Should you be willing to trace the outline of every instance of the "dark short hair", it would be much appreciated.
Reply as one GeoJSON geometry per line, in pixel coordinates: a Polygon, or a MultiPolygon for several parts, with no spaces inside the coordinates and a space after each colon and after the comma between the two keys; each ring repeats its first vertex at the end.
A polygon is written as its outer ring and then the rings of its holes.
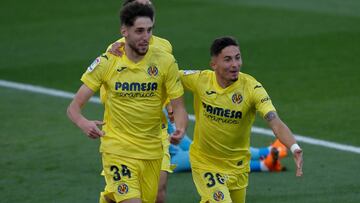
{"type": "Polygon", "coordinates": [[[148,17],[153,21],[155,12],[153,6],[150,4],[146,4],[138,3],[137,1],[133,1],[123,6],[120,12],[120,17],[121,25],[132,26],[134,25],[135,20],[139,17],[148,17]]]}
{"type": "Polygon", "coordinates": [[[124,0],[122,6],[128,5],[127,4],[132,2],[136,0],[124,0]]]}
{"type": "Polygon", "coordinates": [[[223,49],[229,46],[239,46],[237,41],[234,37],[228,36],[223,36],[225,37],[220,37],[214,40],[211,46],[210,51],[210,55],[212,56],[216,56],[220,54],[223,49]]]}

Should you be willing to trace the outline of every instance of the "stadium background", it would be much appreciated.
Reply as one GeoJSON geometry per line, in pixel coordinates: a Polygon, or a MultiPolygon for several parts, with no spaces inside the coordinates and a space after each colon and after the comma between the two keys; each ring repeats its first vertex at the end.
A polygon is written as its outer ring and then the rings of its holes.
{"type": "MultiPolygon", "coordinates": [[[[281,117],[295,133],[314,138],[360,147],[359,107],[360,51],[360,2],[355,0],[306,0],[300,1],[270,0],[154,0],[157,13],[155,34],[170,40],[181,69],[207,69],[209,62],[209,45],[216,36],[233,35],[239,40],[244,64],[242,71],[255,76],[267,89],[281,117]]],[[[98,151],[98,142],[87,138],[67,120],[65,113],[69,100],[0,87],[0,202],[97,202],[98,196],[103,187],[103,179],[98,175],[101,169],[98,151]]],[[[2,0],[0,10],[0,79],[43,86],[73,92],[81,85],[79,78],[89,64],[112,42],[118,38],[119,25],[118,14],[121,1],[67,0],[50,2],[42,0],[22,1],[2,0]]],[[[303,143],[305,161],[303,178],[296,178],[292,158],[286,158],[283,162],[289,170],[282,173],[251,173],[247,202],[305,202],[310,203],[333,202],[354,203],[360,202],[360,176],[358,172],[360,165],[359,153],[346,152],[303,143]]],[[[198,202],[199,198],[192,182],[190,172],[170,175],[168,186],[168,202],[198,202]]],[[[88,104],[85,112],[90,118],[99,119],[102,115],[102,107],[97,104],[88,104]]],[[[271,142],[271,138],[254,134],[251,144],[263,147],[271,142]]],[[[189,112],[193,113],[191,96],[187,93],[186,102],[189,112]]],[[[259,118],[255,126],[267,127],[259,118]]]]}

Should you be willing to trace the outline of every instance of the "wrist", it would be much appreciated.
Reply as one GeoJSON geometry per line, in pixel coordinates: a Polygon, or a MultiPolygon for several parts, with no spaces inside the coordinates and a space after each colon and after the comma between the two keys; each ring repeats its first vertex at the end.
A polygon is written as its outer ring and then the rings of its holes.
{"type": "Polygon", "coordinates": [[[294,154],[296,150],[301,150],[300,146],[296,143],[294,144],[290,147],[290,151],[294,154]]]}
{"type": "Polygon", "coordinates": [[[87,121],[88,120],[83,117],[81,115],[75,122],[75,123],[78,127],[82,129],[85,124],[87,121]]]}

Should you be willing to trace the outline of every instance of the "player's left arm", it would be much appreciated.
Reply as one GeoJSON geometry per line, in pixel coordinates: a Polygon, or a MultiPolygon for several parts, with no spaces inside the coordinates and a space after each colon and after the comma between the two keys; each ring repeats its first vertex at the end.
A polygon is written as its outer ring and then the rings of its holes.
{"type": "Polygon", "coordinates": [[[175,123],[176,129],[173,133],[170,138],[170,142],[173,144],[179,144],[182,138],[184,137],[186,130],[188,122],[188,115],[185,108],[184,101],[183,97],[182,96],[175,99],[171,99],[171,105],[173,112],[174,119],[175,123]]]}
{"type": "Polygon", "coordinates": [[[268,124],[277,138],[292,151],[294,158],[295,163],[297,167],[296,174],[296,176],[302,176],[303,172],[302,169],[303,163],[302,150],[296,142],[295,138],[291,131],[288,127],[279,117],[275,111],[269,111],[264,117],[268,124]]]}
{"type": "Polygon", "coordinates": [[[183,96],[184,92],[183,87],[180,80],[179,72],[177,63],[173,55],[170,59],[170,63],[168,67],[168,70],[165,85],[168,97],[170,99],[170,103],[172,107],[174,118],[175,125],[176,129],[173,133],[170,138],[170,142],[173,144],[178,144],[183,137],[184,137],[187,126],[188,120],[188,115],[186,111],[183,96]]]}

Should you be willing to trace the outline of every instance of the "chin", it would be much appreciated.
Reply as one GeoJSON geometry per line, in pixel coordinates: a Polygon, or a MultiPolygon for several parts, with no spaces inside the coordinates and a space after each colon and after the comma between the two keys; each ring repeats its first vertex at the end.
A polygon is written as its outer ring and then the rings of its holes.
{"type": "Polygon", "coordinates": [[[145,55],[146,55],[146,54],[148,50],[149,49],[144,49],[146,50],[137,50],[137,54],[142,56],[145,55]]]}

